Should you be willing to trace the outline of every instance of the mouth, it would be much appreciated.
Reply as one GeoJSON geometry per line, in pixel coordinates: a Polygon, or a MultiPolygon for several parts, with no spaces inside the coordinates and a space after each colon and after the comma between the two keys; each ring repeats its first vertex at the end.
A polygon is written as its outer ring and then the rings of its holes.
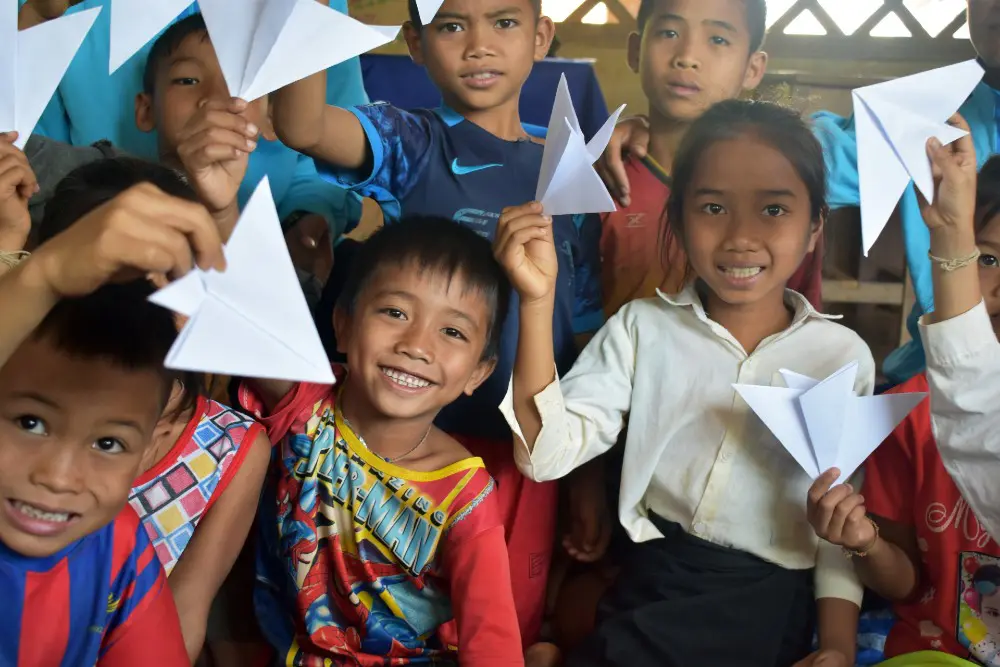
{"type": "Polygon", "coordinates": [[[766,269],[766,267],[760,266],[728,266],[718,265],[717,269],[731,285],[738,287],[746,287],[751,285],[759,279],[766,269]]]}
{"type": "Polygon", "coordinates": [[[8,517],[15,526],[23,532],[40,537],[47,537],[55,535],[65,530],[81,517],[78,513],[30,504],[21,500],[7,499],[4,504],[4,508],[8,517]]]}
{"type": "Polygon", "coordinates": [[[472,72],[461,75],[462,81],[468,86],[474,88],[487,88],[495,84],[503,74],[495,70],[479,70],[481,71],[472,72]]]}
{"type": "Polygon", "coordinates": [[[401,389],[412,392],[424,390],[434,385],[435,383],[425,378],[394,367],[380,366],[380,370],[383,376],[391,384],[401,389]]]}
{"type": "Polygon", "coordinates": [[[674,82],[668,82],[667,89],[676,96],[681,97],[691,97],[701,92],[700,86],[692,82],[672,81],[674,82]]]}

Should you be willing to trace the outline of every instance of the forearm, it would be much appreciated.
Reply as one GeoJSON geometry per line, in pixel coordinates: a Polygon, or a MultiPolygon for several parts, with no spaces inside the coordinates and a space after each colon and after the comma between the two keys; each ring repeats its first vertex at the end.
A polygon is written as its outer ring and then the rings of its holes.
{"type": "MultiPolygon", "coordinates": [[[[954,318],[974,308],[982,299],[978,278],[978,265],[976,261],[953,271],[944,271],[940,263],[934,262],[932,274],[935,302],[935,310],[930,316],[930,322],[939,322],[954,318]]],[[[977,248],[971,223],[967,228],[959,228],[947,227],[931,230],[931,241],[930,252],[934,257],[949,260],[968,256],[977,248]]]]}
{"type": "Polygon", "coordinates": [[[817,601],[819,649],[824,650],[833,650],[842,653],[847,659],[849,664],[854,665],[857,642],[857,631],[860,608],[851,601],[838,598],[822,598],[817,601]]]}
{"type": "Polygon", "coordinates": [[[367,163],[370,151],[364,130],[356,116],[347,110],[327,105],[326,100],[327,75],[324,71],[285,87],[272,94],[272,119],[274,130],[281,142],[294,150],[337,167],[347,169],[360,169],[367,163]]]}
{"type": "Polygon", "coordinates": [[[37,12],[30,2],[20,8],[18,15],[18,30],[24,30],[36,26],[48,20],[37,12]]]}
{"type": "Polygon", "coordinates": [[[906,552],[888,540],[879,537],[865,557],[854,557],[853,562],[858,576],[864,585],[877,593],[882,597],[893,602],[903,601],[911,597],[919,582],[919,571],[906,552]]]}
{"type": "Polygon", "coordinates": [[[541,303],[522,304],[520,310],[520,324],[517,351],[512,380],[514,412],[525,439],[525,445],[532,450],[542,428],[542,420],[533,399],[555,380],[554,371],[555,365],[552,323],[555,297],[551,296],[541,303]]]}
{"type": "Polygon", "coordinates": [[[223,243],[227,242],[231,236],[239,219],[240,213],[239,206],[235,200],[231,205],[220,211],[213,212],[212,216],[218,228],[223,243]]]}
{"type": "Polygon", "coordinates": [[[44,278],[41,267],[41,258],[36,255],[0,277],[0,348],[0,367],[4,364],[21,344],[38,326],[58,301],[58,296],[52,292],[44,278]]]}

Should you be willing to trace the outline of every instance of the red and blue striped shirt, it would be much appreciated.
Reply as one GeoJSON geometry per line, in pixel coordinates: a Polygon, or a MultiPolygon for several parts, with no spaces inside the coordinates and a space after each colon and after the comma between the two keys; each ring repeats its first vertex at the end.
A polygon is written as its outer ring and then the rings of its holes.
{"type": "Polygon", "coordinates": [[[190,665],[182,638],[176,609],[160,563],[135,512],[127,506],[114,521],[46,559],[22,556],[0,543],[0,665],[12,667],[131,667],[154,660],[156,665],[164,667],[190,665]]]}

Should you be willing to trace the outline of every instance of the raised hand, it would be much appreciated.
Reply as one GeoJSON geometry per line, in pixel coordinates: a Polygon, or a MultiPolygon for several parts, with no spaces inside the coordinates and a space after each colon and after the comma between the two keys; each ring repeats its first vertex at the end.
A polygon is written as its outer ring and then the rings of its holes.
{"type": "Polygon", "coordinates": [[[975,149],[968,124],[960,115],[956,114],[949,119],[948,124],[966,131],[966,135],[944,147],[935,137],[928,140],[927,151],[934,179],[934,204],[929,203],[918,193],[923,219],[931,231],[944,228],[965,229],[972,233],[976,199],[977,163],[975,149]]]}
{"type": "Polygon", "coordinates": [[[237,193],[246,173],[250,153],[256,148],[260,129],[245,117],[247,102],[237,99],[206,101],[180,131],[177,153],[200,199],[214,216],[236,206],[237,193]]]}
{"type": "Polygon", "coordinates": [[[836,469],[831,469],[822,474],[814,483],[808,492],[807,509],[807,517],[817,536],[835,545],[843,547],[849,550],[866,552],[872,548],[878,536],[874,523],[868,518],[863,497],[855,492],[851,484],[843,484],[830,488],[841,473],[836,469]]]}
{"type": "Polygon", "coordinates": [[[520,296],[522,306],[553,297],[558,273],[558,261],[554,241],[551,218],[542,214],[542,205],[536,201],[504,209],[500,217],[494,242],[494,255],[504,268],[513,286],[520,296]]]}
{"type": "Polygon", "coordinates": [[[18,136],[16,132],[0,134],[0,251],[15,251],[23,249],[30,232],[31,222],[28,207],[29,200],[38,190],[37,180],[24,153],[13,145],[18,136]]]}
{"type": "Polygon", "coordinates": [[[224,269],[225,263],[220,236],[214,221],[204,206],[167,195],[150,183],[143,183],[129,189],[85,216],[39,248],[29,262],[35,267],[51,296],[57,298],[87,295],[105,283],[131,280],[152,274],[164,274],[176,279],[194,267],[224,269]]]}

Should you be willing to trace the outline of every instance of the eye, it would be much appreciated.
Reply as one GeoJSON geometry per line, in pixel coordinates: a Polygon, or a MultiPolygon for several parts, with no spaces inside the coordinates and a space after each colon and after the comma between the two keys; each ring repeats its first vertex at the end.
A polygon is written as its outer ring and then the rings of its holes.
{"type": "Polygon", "coordinates": [[[659,35],[665,37],[669,39],[674,39],[680,36],[677,31],[670,29],[665,29],[660,31],[659,35]]]}
{"type": "Polygon", "coordinates": [[[93,444],[94,449],[107,454],[118,454],[124,452],[125,448],[122,442],[114,438],[107,437],[96,440],[93,444]]]}
{"type": "Polygon", "coordinates": [[[780,205],[772,204],[764,207],[763,211],[764,215],[768,217],[778,217],[787,214],[787,209],[780,205]]]}
{"type": "Polygon", "coordinates": [[[979,259],[980,266],[987,268],[995,268],[1000,267],[1000,261],[995,255],[989,254],[982,254],[979,259]]]}
{"type": "Polygon", "coordinates": [[[519,24],[515,19],[505,18],[497,20],[496,26],[501,29],[510,29],[515,27],[519,24]]]}
{"type": "Polygon", "coordinates": [[[45,423],[39,418],[32,415],[24,415],[15,418],[15,422],[20,429],[34,435],[42,436],[47,435],[47,429],[45,423]]]}
{"type": "Polygon", "coordinates": [[[463,28],[460,24],[456,23],[444,23],[439,26],[438,29],[439,32],[449,32],[453,33],[458,32],[463,30],[463,28]]]}
{"type": "Polygon", "coordinates": [[[180,77],[172,80],[173,85],[190,86],[197,85],[199,82],[199,80],[193,77],[180,77]]]}
{"type": "Polygon", "coordinates": [[[725,211],[724,207],[718,204],[712,203],[708,203],[703,206],[701,210],[705,213],[714,216],[722,215],[725,211]]]}
{"type": "Polygon", "coordinates": [[[710,42],[714,45],[723,46],[727,46],[731,43],[726,39],[720,36],[714,36],[710,38],[710,42]]]}
{"type": "Polygon", "coordinates": [[[459,340],[468,340],[468,338],[459,330],[455,328],[451,327],[447,327],[441,330],[447,336],[459,340]]]}
{"type": "Polygon", "coordinates": [[[404,312],[396,308],[390,308],[382,308],[379,312],[393,319],[403,320],[407,318],[404,312]]]}

